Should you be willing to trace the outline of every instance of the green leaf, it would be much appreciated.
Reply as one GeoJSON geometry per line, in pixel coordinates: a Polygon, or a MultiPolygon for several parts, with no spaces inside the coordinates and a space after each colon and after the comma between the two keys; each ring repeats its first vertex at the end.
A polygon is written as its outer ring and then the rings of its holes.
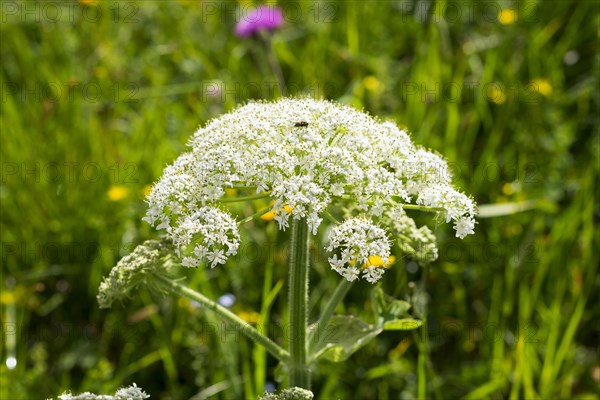
{"type": "Polygon", "coordinates": [[[313,361],[322,358],[335,362],[345,361],[355,352],[365,345],[377,336],[383,329],[382,327],[369,324],[357,317],[353,316],[334,316],[331,319],[325,331],[322,344],[311,357],[313,361]]]}
{"type": "Polygon", "coordinates": [[[372,299],[377,317],[377,325],[381,327],[384,330],[411,330],[419,328],[423,324],[422,321],[413,318],[407,313],[411,306],[407,301],[399,300],[385,294],[380,287],[376,287],[373,291],[372,299]]]}
{"type": "Polygon", "coordinates": [[[386,320],[383,325],[383,330],[401,330],[403,331],[417,329],[423,325],[422,321],[410,318],[405,318],[401,319],[386,320]]]}
{"type": "Polygon", "coordinates": [[[542,209],[547,212],[552,213],[556,212],[557,207],[555,203],[543,200],[526,200],[526,201],[506,203],[489,204],[479,205],[477,218],[489,218],[510,215],[538,208],[542,209]]]}
{"type": "Polygon", "coordinates": [[[372,299],[375,311],[377,316],[384,321],[395,319],[408,315],[407,313],[411,306],[407,301],[399,300],[385,294],[379,285],[378,287],[374,288],[372,294],[373,294],[372,299]]]}
{"type": "Polygon", "coordinates": [[[391,318],[385,318],[388,319],[397,318],[401,316],[406,315],[411,306],[408,302],[395,299],[389,303],[385,311],[385,316],[391,318]]]}

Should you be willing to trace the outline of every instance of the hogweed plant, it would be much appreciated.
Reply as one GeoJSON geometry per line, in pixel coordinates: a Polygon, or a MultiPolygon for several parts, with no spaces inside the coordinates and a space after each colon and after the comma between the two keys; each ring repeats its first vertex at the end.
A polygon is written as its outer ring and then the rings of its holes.
{"type": "Polygon", "coordinates": [[[101,284],[98,299],[101,307],[110,307],[115,300],[126,298],[139,286],[187,297],[194,300],[234,326],[280,361],[288,378],[288,386],[310,389],[311,366],[322,359],[342,361],[384,330],[404,330],[418,328],[422,323],[408,316],[409,303],[391,298],[374,285],[373,302],[378,321],[372,325],[354,316],[334,316],[334,311],[354,282],[363,279],[373,284],[381,280],[393,259],[393,243],[423,265],[434,261],[438,255],[434,236],[427,226],[418,227],[405,210],[432,212],[438,218],[452,223],[458,238],[474,233],[476,208],[473,200],[453,187],[447,163],[440,155],[414,145],[406,132],[390,122],[383,122],[353,108],[322,100],[284,98],[272,103],[258,102],[250,103],[212,121],[195,133],[189,144],[190,149],[164,170],[163,176],[153,187],[148,199],[148,212],[143,219],[165,233],[162,240],[145,242],[121,260],[101,284]],[[240,248],[240,226],[269,212],[282,230],[291,230],[288,285],[290,337],[286,349],[216,302],[173,279],[170,271],[179,266],[190,268],[224,265],[240,248]],[[308,326],[309,267],[309,243],[325,225],[330,226],[327,242],[321,246],[327,251],[333,279],[338,274],[339,284],[324,305],[316,323],[308,326]],[[271,205],[249,216],[234,216],[228,209],[228,203],[253,201],[257,199],[271,200],[271,205]],[[238,197],[225,196],[228,189],[237,189],[238,197]]]}

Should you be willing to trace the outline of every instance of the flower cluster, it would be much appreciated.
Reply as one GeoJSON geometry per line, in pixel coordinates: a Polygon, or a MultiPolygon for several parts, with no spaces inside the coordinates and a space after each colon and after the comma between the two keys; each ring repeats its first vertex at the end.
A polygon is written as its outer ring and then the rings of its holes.
{"type": "MultiPolygon", "coordinates": [[[[195,266],[204,260],[215,266],[236,253],[239,243],[239,232],[233,216],[224,208],[226,189],[233,188],[252,198],[262,197],[273,199],[272,211],[280,229],[287,229],[291,219],[306,221],[315,235],[328,208],[335,203],[347,210],[345,217],[350,218],[362,215],[361,221],[384,224],[385,214],[404,204],[438,213],[449,222],[453,220],[457,238],[473,233],[475,205],[471,199],[453,188],[447,164],[439,155],[415,146],[407,133],[390,122],[381,122],[356,109],[322,100],[284,98],[272,103],[258,102],[247,104],[210,122],[196,132],[190,142],[190,150],[165,169],[163,177],[154,186],[148,198],[149,207],[145,220],[166,231],[168,236],[180,251],[184,265],[195,266]]],[[[430,232],[422,227],[420,241],[430,243],[430,232]]],[[[378,272],[369,272],[369,280],[376,280],[378,272]]]]}
{"type": "Polygon", "coordinates": [[[354,217],[347,220],[333,228],[330,234],[330,241],[327,251],[336,253],[329,260],[331,268],[349,281],[354,281],[359,277],[362,266],[363,278],[372,283],[379,281],[385,269],[369,262],[370,258],[380,258],[384,266],[390,256],[390,244],[385,230],[375,225],[367,219],[354,217]],[[337,253],[339,250],[339,258],[337,253]]]}
{"type": "Polygon", "coordinates": [[[151,397],[146,393],[133,382],[133,385],[128,387],[119,389],[114,395],[99,395],[88,392],[85,392],[77,395],[73,395],[69,393],[65,393],[57,398],[61,400],[143,400],[151,397]]]}
{"type": "Polygon", "coordinates": [[[236,254],[239,246],[239,234],[236,223],[230,215],[214,208],[202,207],[192,213],[184,216],[178,226],[171,231],[177,255],[181,256],[181,249],[189,249],[195,256],[185,256],[182,261],[182,266],[193,267],[198,266],[200,259],[204,258],[208,260],[213,268],[218,264],[224,264],[228,256],[236,254]]]}
{"type": "Polygon", "coordinates": [[[132,288],[142,285],[153,288],[151,274],[166,274],[167,270],[170,265],[169,258],[173,248],[167,243],[153,240],[149,240],[136,247],[132,253],[122,258],[111,271],[108,277],[104,278],[100,285],[97,298],[100,308],[111,308],[113,301],[125,299],[132,288]]]}
{"type": "Polygon", "coordinates": [[[415,221],[407,215],[401,206],[387,211],[382,219],[382,223],[390,227],[397,237],[397,242],[400,248],[404,253],[423,265],[429,264],[438,258],[438,250],[435,237],[432,232],[427,226],[417,227],[415,221]]]}
{"type": "Polygon", "coordinates": [[[296,387],[291,387],[293,388],[284,389],[279,393],[265,393],[261,396],[259,396],[258,400],[313,400],[314,394],[310,391],[302,388],[296,387]]]}

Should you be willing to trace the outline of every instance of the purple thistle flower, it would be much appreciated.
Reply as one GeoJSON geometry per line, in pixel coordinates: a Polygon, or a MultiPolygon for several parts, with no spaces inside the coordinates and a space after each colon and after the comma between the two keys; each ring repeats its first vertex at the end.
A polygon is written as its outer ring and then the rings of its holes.
{"type": "Polygon", "coordinates": [[[283,15],[282,11],[279,7],[263,6],[259,6],[248,13],[242,16],[241,20],[237,23],[235,30],[235,34],[240,37],[247,37],[262,29],[271,30],[280,27],[283,23],[283,15]]]}

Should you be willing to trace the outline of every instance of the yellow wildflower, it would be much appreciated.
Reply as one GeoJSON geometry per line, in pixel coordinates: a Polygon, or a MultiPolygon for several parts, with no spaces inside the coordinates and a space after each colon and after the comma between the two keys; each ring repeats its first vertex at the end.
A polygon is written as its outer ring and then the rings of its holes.
{"type": "Polygon", "coordinates": [[[506,25],[510,25],[517,21],[517,14],[516,10],[512,9],[504,9],[499,12],[498,16],[498,20],[501,24],[506,25]]]}
{"type": "Polygon", "coordinates": [[[491,85],[487,90],[487,95],[488,99],[497,104],[504,104],[506,101],[506,96],[503,90],[496,85],[491,85]]]}
{"type": "Polygon", "coordinates": [[[111,186],[107,193],[110,200],[113,201],[118,201],[122,200],[128,196],[129,194],[129,189],[123,186],[118,185],[116,186],[111,186]]]}
{"type": "Polygon", "coordinates": [[[549,81],[545,79],[535,79],[529,84],[533,85],[533,90],[534,90],[545,96],[549,96],[552,92],[553,88],[549,81]]]}
{"type": "Polygon", "coordinates": [[[16,299],[16,296],[14,291],[6,291],[1,293],[0,294],[0,304],[6,304],[6,305],[15,303],[16,299]]]}
{"type": "Polygon", "coordinates": [[[396,257],[392,255],[391,254],[387,261],[384,265],[383,259],[381,257],[377,256],[369,256],[368,260],[367,262],[363,264],[362,268],[366,268],[370,266],[373,266],[378,267],[382,266],[385,268],[389,268],[393,265],[396,260],[396,257]]]}
{"type": "MultiPolygon", "coordinates": [[[[274,210],[272,210],[262,215],[261,218],[262,219],[266,221],[271,221],[277,216],[277,212],[274,210]]],[[[282,208],[288,213],[291,213],[293,209],[292,207],[286,205],[282,208]]]]}
{"type": "Polygon", "coordinates": [[[266,221],[272,221],[277,214],[274,210],[272,210],[262,215],[261,218],[262,219],[266,221]]]}
{"type": "Polygon", "coordinates": [[[237,316],[246,322],[250,324],[256,324],[258,321],[259,317],[260,317],[258,313],[254,311],[245,311],[243,310],[236,313],[237,316]]]}
{"type": "Polygon", "coordinates": [[[383,88],[383,84],[374,76],[371,75],[366,77],[363,80],[363,84],[366,89],[370,91],[377,92],[381,91],[383,88]]]}

